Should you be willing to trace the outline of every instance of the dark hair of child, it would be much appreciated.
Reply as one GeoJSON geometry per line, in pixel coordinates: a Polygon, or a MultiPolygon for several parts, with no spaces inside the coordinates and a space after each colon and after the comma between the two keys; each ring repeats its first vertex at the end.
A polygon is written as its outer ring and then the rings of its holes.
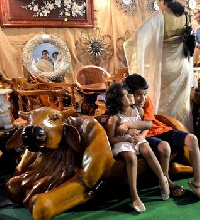
{"type": "Polygon", "coordinates": [[[112,115],[118,114],[118,113],[122,111],[122,102],[121,102],[124,95],[123,92],[124,88],[125,89],[123,85],[119,83],[115,83],[110,86],[106,93],[106,102],[107,114],[112,115]]]}
{"type": "Polygon", "coordinates": [[[123,83],[125,88],[127,89],[129,93],[133,94],[137,89],[141,89],[145,90],[148,89],[149,86],[146,81],[141,75],[137,74],[132,74],[134,75],[128,75],[130,76],[126,77],[123,83]]]}

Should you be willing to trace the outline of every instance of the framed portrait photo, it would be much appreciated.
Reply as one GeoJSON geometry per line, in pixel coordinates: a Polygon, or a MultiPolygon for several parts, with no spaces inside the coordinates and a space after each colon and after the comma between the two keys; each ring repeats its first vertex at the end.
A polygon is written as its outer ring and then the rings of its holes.
{"type": "Polygon", "coordinates": [[[93,27],[94,17],[93,0],[0,0],[0,16],[1,26],[8,27],[81,27],[88,28],[93,27]]]}

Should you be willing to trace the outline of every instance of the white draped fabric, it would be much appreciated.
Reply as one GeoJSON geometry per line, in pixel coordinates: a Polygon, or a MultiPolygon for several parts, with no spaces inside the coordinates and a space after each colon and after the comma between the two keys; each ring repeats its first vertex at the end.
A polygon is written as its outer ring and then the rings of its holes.
{"type": "Polygon", "coordinates": [[[145,23],[140,26],[132,38],[126,41],[124,45],[125,52],[130,74],[137,73],[143,76],[147,81],[149,85],[149,94],[154,103],[155,109],[155,113],[166,114],[176,118],[184,124],[192,131],[192,119],[190,103],[190,71],[188,59],[184,57],[183,52],[182,38],[180,34],[172,36],[165,37],[164,29],[165,29],[164,17],[162,11],[158,11],[148,19],[145,23]]]}

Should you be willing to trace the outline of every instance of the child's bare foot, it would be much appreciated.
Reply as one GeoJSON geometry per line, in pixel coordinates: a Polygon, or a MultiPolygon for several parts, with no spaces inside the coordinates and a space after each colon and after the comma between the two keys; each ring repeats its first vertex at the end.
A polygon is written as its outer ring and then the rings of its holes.
{"type": "Polygon", "coordinates": [[[169,199],[170,190],[169,187],[168,181],[166,176],[164,176],[164,177],[161,181],[160,179],[161,194],[162,199],[165,200],[169,199]]]}

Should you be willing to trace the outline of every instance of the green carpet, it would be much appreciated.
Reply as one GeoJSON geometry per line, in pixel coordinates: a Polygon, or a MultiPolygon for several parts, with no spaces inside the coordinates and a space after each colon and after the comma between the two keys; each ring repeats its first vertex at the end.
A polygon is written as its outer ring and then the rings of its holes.
{"type": "MultiPolygon", "coordinates": [[[[171,198],[166,201],[162,201],[160,195],[160,191],[158,186],[155,186],[158,184],[154,177],[149,180],[149,177],[141,178],[140,177],[138,185],[141,186],[139,190],[139,194],[142,200],[145,204],[147,211],[141,214],[137,214],[131,207],[131,204],[128,193],[128,186],[119,187],[107,186],[99,191],[94,199],[86,203],[76,207],[61,214],[55,217],[53,220],[63,220],[67,219],[72,220],[100,220],[98,219],[107,220],[133,220],[131,219],[140,220],[148,220],[155,219],[164,220],[168,219],[173,220],[200,220],[200,201],[192,192],[187,184],[188,181],[192,179],[192,178],[177,176],[175,182],[184,186],[184,189],[186,189],[186,193],[184,196],[177,198],[171,198]],[[144,186],[148,183],[148,188],[144,186]],[[176,180],[177,178],[180,180],[176,180]]],[[[31,220],[32,218],[30,213],[28,209],[14,205],[10,205],[8,206],[0,208],[0,220],[31,220]]]]}

